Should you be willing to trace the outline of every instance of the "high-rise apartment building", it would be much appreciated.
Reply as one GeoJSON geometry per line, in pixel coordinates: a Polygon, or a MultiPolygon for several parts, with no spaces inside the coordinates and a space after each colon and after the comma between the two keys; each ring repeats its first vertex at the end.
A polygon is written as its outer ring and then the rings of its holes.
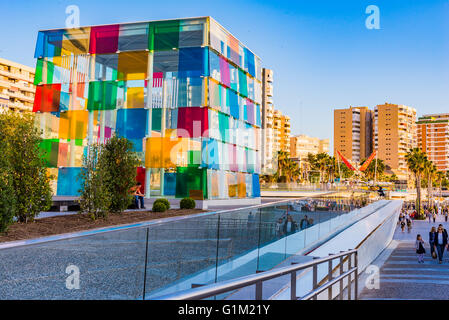
{"type": "Polygon", "coordinates": [[[406,153],[412,148],[417,147],[417,136],[416,113],[416,109],[403,105],[384,103],[386,104],[376,106],[374,111],[375,115],[374,126],[374,147],[378,153],[378,158],[384,160],[385,164],[401,179],[407,179],[407,173],[408,169],[405,158],[406,153]]]}
{"type": "Polygon", "coordinates": [[[316,137],[312,137],[302,134],[290,137],[290,154],[292,158],[297,158],[300,160],[306,159],[309,153],[313,154],[322,153],[329,153],[329,139],[320,139],[316,137]]]}
{"type": "Polygon", "coordinates": [[[36,95],[33,108],[44,137],[41,144],[49,170],[56,179],[56,195],[78,195],[80,184],[76,178],[82,169],[82,157],[94,142],[103,143],[114,135],[131,140],[142,161],[142,166],[137,169],[137,178],[145,187],[145,195],[170,196],[181,198],[190,196],[208,200],[226,200],[243,198],[251,203],[260,203],[259,173],[260,169],[262,77],[260,58],[211,17],[193,18],[81,27],[82,28],[39,31],[36,48],[36,95]]]}
{"type": "Polygon", "coordinates": [[[449,113],[444,114],[435,114],[425,115],[419,118],[417,124],[418,146],[422,151],[426,153],[428,157],[436,166],[439,171],[449,171],[449,113]]]}
{"type": "Polygon", "coordinates": [[[346,109],[334,109],[334,155],[336,155],[338,150],[346,158],[357,164],[362,160],[369,157],[373,150],[372,138],[373,126],[373,118],[374,112],[366,107],[350,107],[346,109]]]}
{"type": "Polygon", "coordinates": [[[261,161],[262,165],[262,171],[273,169],[273,165],[272,161],[274,157],[274,146],[273,142],[274,137],[273,132],[273,118],[274,114],[273,95],[273,71],[269,69],[263,68],[262,71],[262,140],[261,153],[262,157],[261,161]]]}
{"type": "Polygon", "coordinates": [[[290,117],[286,115],[283,115],[281,111],[274,108],[273,97],[273,71],[265,68],[262,71],[262,125],[262,171],[266,174],[271,174],[277,169],[277,155],[278,151],[290,152],[290,136],[291,132],[290,121],[290,117]]]}
{"type": "Polygon", "coordinates": [[[0,112],[10,110],[21,112],[32,111],[35,91],[34,81],[35,69],[24,65],[1,58],[0,59],[0,112]]]}
{"type": "Polygon", "coordinates": [[[273,134],[274,138],[273,144],[273,148],[275,152],[279,151],[290,152],[290,138],[291,134],[290,117],[282,114],[281,110],[274,110],[273,119],[273,134]]]}

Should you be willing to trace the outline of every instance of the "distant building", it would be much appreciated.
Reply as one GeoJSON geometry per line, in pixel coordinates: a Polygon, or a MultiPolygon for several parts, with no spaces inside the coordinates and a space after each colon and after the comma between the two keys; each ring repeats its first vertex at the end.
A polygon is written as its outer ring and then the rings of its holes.
{"type": "Polygon", "coordinates": [[[278,151],[290,152],[290,136],[291,132],[290,117],[282,114],[281,110],[275,110],[273,100],[273,70],[262,68],[262,125],[262,172],[268,174],[273,173],[276,169],[277,155],[278,151]]]}
{"type": "Polygon", "coordinates": [[[3,112],[7,110],[11,110],[19,112],[31,112],[33,107],[35,91],[34,81],[35,69],[24,65],[1,58],[0,59],[0,112],[3,112]]]}
{"type": "Polygon", "coordinates": [[[262,165],[262,171],[272,169],[272,161],[274,152],[273,147],[273,115],[274,111],[273,100],[273,71],[269,69],[263,68],[262,71],[262,138],[262,142],[261,151],[262,157],[261,161],[262,165]]]}
{"type": "Polygon", "coordinates": [[[282,114],[281,110],[274,110],[273,130],[274,132],[274,150],[275,152],[279,151],[290,152],[290,140],[291,132],[290,117],[282,114]]]}
{"type": "Polygon", "coordinates": [[[378,152],[378,158],[384,160],[385,164],[401,179],[408,179],[407,175],[408,169],[405,157],[406,153],[412,148],[417,147],[417,136],[416,109],[403,105],[384,103],[386,104],[376,106],[374,111],[375,115],[374,128],[374,147],[378,152]]]}
{"type": "Polygon", "coordinates": [[[429,160],[431,160],[436,166],[439,171],[449,171],[449,113],[444,114],[431,114],[422,116],[418,119],[417,124],[418,147],[427,154],[429,160]]]}
{"type": "Polygon", "coordinates": [[[320,139],[316,137],[310,137],[306,135],[302,134],[301,135],[297,135],[290,138],[290,151],[291,159],[299,164],[302,173],[304,178],[307,178],[307,173],[310,169],[310,165],[307,160],[308,158],[308,154],[329,153],[329,139],[320,139]]]}
{"type": "Polygon", "coordinates": [[[329,139],[320,139],[316,137],[312,137],[302,134],[301,135],[297,135],[290,138],[290,154],[292,158],[306,159],[309,153],[315,154],[320,153],[329,153],[329,139]]]}
{"type": "Polygon", "coordinates": [[[373,151],[373,124],[374,112],[366,107],[350,107],[346,109],[334,109],[334,155],[337,155],[337,150],[341,152],[344,157],[356,163],[360,163],[361,160],[368,158],[373,151]]]}

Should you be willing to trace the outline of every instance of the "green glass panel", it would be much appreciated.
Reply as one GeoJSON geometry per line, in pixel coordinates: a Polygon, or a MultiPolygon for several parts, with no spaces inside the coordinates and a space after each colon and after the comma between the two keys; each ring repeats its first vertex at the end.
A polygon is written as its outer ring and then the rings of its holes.
{"type": "Polygon", "coordinates": [[[220,112],[218,115],[219,121],[219,129],[222,141],[229,142],[229,116],[220,112]]]}
{"type": "Polygon", "coordinates": [[[160,108],[153,108],[152,111],[152,131],[161,131],[161,125],[162,113],[162,109],[160,108]]]}
{"type": "Polygon", "coordinates": [[[148,46],[149,50],[160,51],[166,51],[171,50],[174,48],[179,48],[179,47],[180,20],[174,21],[151,22],[149,25],[149,35],[148,46]]]}
{"type": "Polygon", "coordinates": [[[59,139],[43,139],[39,145],[39,146],[42,152],[42,157],[45,163],[46,168],[47,167],[57,167],[58,162],[59,146],[59,139]]]}
{"type": "Polygon", "coordinates": [[[201,164],[201,151],[197,150],[192,150],[188,151],[188,165],[190,166],[194,166],[198,167],[199,164],[201,164]]]}
{"type": "Polygon", "coordinates": [[[46,62],[47,79],[46,84],[52,84],[53,82],[54,69],[55,67],[53,63],[49,61],[46,62]]]}
{"type": "Polygon", "coordinates": [[[43,82],[42,76],[43,74],[43,61],[42,59],[38,59],[36,65],[35,76],[34,81],[34,85],[38,85],[42,82],[43,82]]]}
{"type": "Polygon", "coordinates": [[[196,190],[194,191],[202,190],[204,199],[207,199],[207,170],[193,167],[177,167],[176,184],[176,197],[179,198],[190,197],[190,191],[196,190]]]}
{"type": "Polygon", "coordinates": [[[112,110],[116,108],[117,102],[117,91],[119,83],[114,81],[99,81],[95,82],[89,82],[88,107],[87,105],[88,110],[112,110]]]}
{"type": "Polygon", "coordinates": [[[247,97],[248,97],[248,91],[247,80],[247,76],[243,71],[239,70],[239,93],[247,97]]]}

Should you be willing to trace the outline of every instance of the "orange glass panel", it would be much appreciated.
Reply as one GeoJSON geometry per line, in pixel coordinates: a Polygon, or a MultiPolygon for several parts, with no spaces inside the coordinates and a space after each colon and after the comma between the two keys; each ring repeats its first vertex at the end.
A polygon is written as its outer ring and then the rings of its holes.
{"type": "Polygon", "coordinates": [[[151,137],[146,139],[145,164],[146,168],[173,168],[177,167],[179,162],[183,162],[186,158],[186,154],[188,146],[188,139],[181,138],[161,137],[151,137]]]}
{"type": "Polygon", "coordinates": [[[69,111],[60,113],[59,138],[62,139],[82,139],[86,138],[87,134],[88,116],[88,112],[83,110],[73,110],[69,111]]]}
{"type": "Polygon", "coordinates": [[[246,196],[246,187],[245,174],[241,173],[238,173],[237,176],[237,181],[238,197],[241,198],[245,198],[246,196]]]}

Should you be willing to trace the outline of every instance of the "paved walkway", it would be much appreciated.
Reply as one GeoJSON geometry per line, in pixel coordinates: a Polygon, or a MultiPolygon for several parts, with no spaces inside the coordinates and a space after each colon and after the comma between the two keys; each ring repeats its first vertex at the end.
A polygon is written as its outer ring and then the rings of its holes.
{"type": "MultiPolygon", "coordinates": [[[[444,217],[439,215],[435,223],[427,221],[413,221],[411,233],[408,233],[406,228],[404,234],[398,226],[393,237],[392,243],[386,252],[390,251],[390,256],[381,258],[386,260],[383,264],[380,270],[380,282],[379,289],[371,289],[365,288],[364,283],[361,285],[362,291],[358,299],[377,300],[410,300],[414,299],[427,300],[449,299],[449,252],[444,252],[444,259],[442,264],[438,264],[438,261],[431,258],[428,240],[428,234],[432,226],[437,226],[441,223],[445,228],[449,230],[449,223],[444,222],[444,217]],[[417,262],[417,256],[415,252],[415,242],[417,234],[421,234],[425,243],[426,252],[423,265],[417,262]]],[[[375,260],[372,264],[377,264],[375,260]]]]}

